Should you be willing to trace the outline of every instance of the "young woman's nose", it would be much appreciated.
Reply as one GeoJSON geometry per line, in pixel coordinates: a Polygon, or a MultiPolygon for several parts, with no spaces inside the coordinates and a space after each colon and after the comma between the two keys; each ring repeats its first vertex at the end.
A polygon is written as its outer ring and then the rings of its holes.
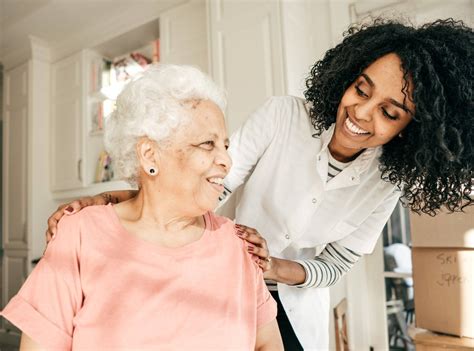
{"type": "Polygon", "coordinates": [[[361,120],[369,122],[372,120],[374,109],[375,109],[374,104],[369,101],[370,102],[366,102],[358,103],[354,108],[354,113],[355,117],[357,120],[361,120]]]}

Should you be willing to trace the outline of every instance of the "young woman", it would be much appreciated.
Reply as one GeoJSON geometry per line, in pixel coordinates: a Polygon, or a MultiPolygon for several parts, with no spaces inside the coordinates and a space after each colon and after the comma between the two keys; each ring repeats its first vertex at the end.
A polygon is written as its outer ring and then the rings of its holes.
{"type": "MultiPolygon", "coordinates": [[[[434,215],[443,205],[450,211],[459,211],[472,204],[474,153],[473,81],[474,39],[472,29],[459,22],[449,19],[436,21],[417,28],[392,21],[378,20],[372,24],[351,27],[342,43],[327,52],[322,60],[315,63],[307,80],[305,100],[293,97],[275,97],[270,99],[232,136],[229,151],[234,165],[225,180],[224,198],[229,196],[238,186],[243,185],[243,193],[236,210],[236,222],[241,223],[240,232],[243,238],[255,244],[252,252],[258,256],[266,277],[278,283],[273,293],[280,305],[278,320],[286,350],[328,349],[329,296],[327,287],[334,284],[365,254],[371,253],[383,227],[399,199],[413,211],[434,215]]],[[[123,200],[135,194],[127,192],[115,192],[77,201],[61,207],[49,219],[48,239],[54,234],[57,218],[91,204],[123,200]]]]}

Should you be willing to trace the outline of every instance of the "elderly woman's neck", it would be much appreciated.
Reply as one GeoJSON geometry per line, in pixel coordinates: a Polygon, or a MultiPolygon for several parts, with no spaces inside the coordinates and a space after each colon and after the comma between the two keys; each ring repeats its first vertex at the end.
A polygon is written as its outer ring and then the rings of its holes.
{"type": "Polygon", "coordinates": [[[191,226],[196,227],[204,227],[204,222],[202,214],[194,214],[183,211],[184,206],[180,200],[173,197],[172,193],[168,195],[147,188],[143,188],[138,192],[137,196],[130,201],[131,208],[130,215],[134,217],[133,220],[137,221],[139,220],[153,224],[154,228],[164,231],[181,231],[191,226]]]}

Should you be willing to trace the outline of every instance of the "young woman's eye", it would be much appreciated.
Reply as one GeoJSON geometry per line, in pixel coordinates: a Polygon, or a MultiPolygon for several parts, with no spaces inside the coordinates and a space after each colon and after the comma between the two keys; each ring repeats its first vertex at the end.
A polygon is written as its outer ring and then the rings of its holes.
{"type": "Polygon", "coordinates": [[[360,89],[359,85],[355,85],[355,89],[358,95],[362,97],[368,97],[368,95],[361,89],[360,89]]]}
{"type": "Polygon", "coordinates": [[[382,108],[382,113],[383,111],[384,116],[392,120],[397,120],[398,118],[399,117],[395,115],[395,116],[389,114],[385,108],[382,108]]]}

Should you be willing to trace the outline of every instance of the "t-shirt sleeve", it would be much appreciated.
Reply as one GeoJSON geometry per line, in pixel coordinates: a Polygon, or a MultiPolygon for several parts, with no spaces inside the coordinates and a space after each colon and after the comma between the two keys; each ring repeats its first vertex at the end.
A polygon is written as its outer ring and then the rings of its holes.
{"type": "Polygon", "coordinates": [[[66,216],[59,222],[58,229],[55,239],[49,244],[44,256],[27,279],[17,294],[10,301],[0,314],[10,321],[41,346],[52,350],[68,350],[72,348],[73,321],[74,317],[81,307],[83,299],[79,273],[79,256],[80,244],[78,215],[66,216]]]}
{"type": "Polygon", "coordinates": [[[276,302],[271,295],[264,281],[262,270],[257,266],[257,285],[256,283],[257,291],[257,328],[262,327],[270,322],[276,318],[277,314],[277,306],[276,302]]]}
{"type": "Polygon", "coordinates": [[[360,254],[371,254],[382,231],[384,226],[387,222],[395,207],[401,195],[401,191],[397,190],[393,190],[385,199],[363,223],[347,236],[337,241],[338,244],[360,254]]]}

